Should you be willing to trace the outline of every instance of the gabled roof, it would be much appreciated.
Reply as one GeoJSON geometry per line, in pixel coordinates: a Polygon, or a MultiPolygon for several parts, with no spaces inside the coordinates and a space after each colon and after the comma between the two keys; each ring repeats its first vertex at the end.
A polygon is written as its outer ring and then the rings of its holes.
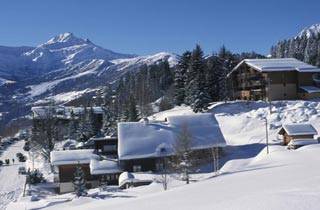
{"type": "Polygon", "coordinates": [[[309,72],[320,72],[319,68],[303,62],[298,60],[294,58],[275,58],[273,59],[245,59],[240,62],[228,75],[229,76],[240,67],[244,63],[258,71],[263,72],[267,72],[288,71],[309,72]]]}
{"type": "Polygon", "coordinates": [[[95,159],[99,157],[92,152],[95,150],[91,149],[83,149],[81,150],[69,150],[57,151],[53,151],[50,153],[51,163],[53,165],[57,166],[62,165],[66,165],[83,164],[89,164],[91,160],[91,159],[95,159]]]}
{"type": "Polygon", "coordinates": [[[118,124],[118,154],[120,160],[145,158],[152,157],[158,157],[161,150],[166,153],[161,155],[172,155],[174,152],[173,146],[175,143],[177,136],[182,129],[182,126],[186,125],[192,136],[192,149],[204,149],[216,146],[222,147],[226,145],[224,137],[216,120],[213,114],[209,113],[198,114],[175,116],[171,116],[167,118],[167,122],[123,122],[118,124]]]}
{"type": "Polygon", "coordinates": [[[294,136],[305,135],[316,135],[318,134],[315,128],[310,124],[309,123],[303,124],[295,123],[297,124],[284,124],[281,129],[280,129],[278,133],[282,135],[285,131],[288,135],[294,136]]]}

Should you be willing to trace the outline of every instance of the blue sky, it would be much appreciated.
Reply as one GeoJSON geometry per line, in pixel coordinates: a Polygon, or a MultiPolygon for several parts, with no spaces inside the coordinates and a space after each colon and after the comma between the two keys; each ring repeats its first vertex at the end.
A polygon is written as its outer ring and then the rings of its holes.
{"type": "Polygon", "coordinates": [[[216,51],[223,43],[228,48],[236,52],[249,51],[253,50],[264,54],[268,53],[271,45],[279,40],[293,36],[305,27],[320,22],[320,0],[310,0],[269,0],[265,1],[241,0],[184,0],[98,0],[0,0],[0,45],[13,46],[27,45],[35,46],[46,41],[53,36],[65,32],[73,32],[77,37],[88,38],[93,42],[106,48],[119,52],[141,54],[149,54],[164,51],[180,53],[188,49],[192,49],[196,43],[200,44],[207,54],[216,51]]]}

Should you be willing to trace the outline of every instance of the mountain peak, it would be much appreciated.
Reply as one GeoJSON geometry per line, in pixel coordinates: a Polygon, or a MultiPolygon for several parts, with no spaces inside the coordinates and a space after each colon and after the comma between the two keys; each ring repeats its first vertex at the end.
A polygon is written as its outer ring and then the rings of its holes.
{"type": "Polygon", "coordinates": [[[65,33],[60,34],[52,38],[45,43],[40,45],[40,47],[47,47],[51,48],[64,47],[68,47],[74,45],[79,45],[91,43],[88,39],[84,39],[76,37],[73,33],[69,32],[65,32],[65,33]]]}
{"type": "Polygon", "coordinates": [[[305,28],[299,33],[297,37],[301,38],[302,37],[306,36],[308,38],[312,37],[316,37],[319,36],[320,32],[320,24],[314,24],[309,27],[305,28]]]}

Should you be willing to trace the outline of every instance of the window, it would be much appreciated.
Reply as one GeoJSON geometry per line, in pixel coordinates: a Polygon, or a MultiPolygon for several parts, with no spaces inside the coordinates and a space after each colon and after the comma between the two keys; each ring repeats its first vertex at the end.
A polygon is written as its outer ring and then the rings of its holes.
{"type": "Polygon", "coordinates": [[[103,150],[105,152],[117,151],[117,149],[116,145],[104,145],[103,150]]]}
{"type": "Polygon", "coordinates": [[[141,165],[133,165],[133,172],[140,172],[141,170],[141,165]]]}

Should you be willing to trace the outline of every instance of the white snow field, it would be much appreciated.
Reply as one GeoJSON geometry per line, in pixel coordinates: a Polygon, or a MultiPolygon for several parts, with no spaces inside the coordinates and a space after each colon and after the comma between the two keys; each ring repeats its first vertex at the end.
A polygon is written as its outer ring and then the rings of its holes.
{"type": "Polygon", "coordinates": [[[22,148],[24,144],[24,141],[20,141],[11,145],[0,155],[0,159],[4,161],[4,159],[10,159],[10,165],[8,166],[0,166],[0,210],[2,210],[6,209],[6,207],[10,202],[15,201],[19,198],[23,190],[23,188],[25,181],[25,176],[21,175],[18,175],[18,168],[24,164],[17,161],[19,160],[16,157],[16,153],[20,152],[24,153],[22,148]],[[12,158],[16,159],[15,160],[14,164],[12,164],[12,158]]]}
{"type": "MultiPolygon", "coordinates": [[[[74,210],[150,210],[180,210],[208,210],[212,209],[227,210],[257,210],[274,210],[283,209],[298,210],[303,209],[314,210],[319,209],[320,203],[320,155],[320,144],[307,145],[296,150],[287,150],[286,147],[280,145],[281,140],[276,133],[283,123],[299,122],[297,123],[309,122],[320,132],[320,102],[312,101],[292,101],[272,102],[272,114],[269,114],[268,103],[262,102],[241,102],[219,103],[212,105],[210,111],[215,115],[228,146],[225,150],[221,162],[222,166],[219,177],[211,173],[191,174],[192,183],[187,185],[172,176],[170,178],[168,191],[163,191],[161,183],[154,181],[151,185],[123,190],[110,189],[109,191],[101,192],[96,188],[89,191],[90,197],[75,198],[73,194],[49,196],[39,201],[30,202],[30,197],[25,197],[18,202],[12,203],[8,206],[8,210],[27,209],[74,210]],[[270,149],[271,153],[267,154],[265,143],[265,116],[268,121],[270,149]]],[[[164,112],[156,114],[149,119],[160,120],[167,116],[192,114],[190,108],[182,106],[164,112]]],[[[157,180],[157,176],[153,174],[135,174],[135,178],[141,178],[157,180]]]]}

